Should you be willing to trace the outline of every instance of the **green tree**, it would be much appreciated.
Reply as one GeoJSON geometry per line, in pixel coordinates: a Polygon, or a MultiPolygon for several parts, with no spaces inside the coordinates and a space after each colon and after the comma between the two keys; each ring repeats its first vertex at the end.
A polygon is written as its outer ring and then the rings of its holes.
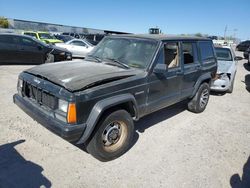
{"type": "Polygon", "coordinates": [[[200,37],[204,36],[200,33],[196,33],[195,36],[200,37]]]}
{"type": "Polygon", "coordinates": [[[9,27],[9,23],[7,18],[1,17],[0,18],[0,28],[8,28],[9,27]]]}

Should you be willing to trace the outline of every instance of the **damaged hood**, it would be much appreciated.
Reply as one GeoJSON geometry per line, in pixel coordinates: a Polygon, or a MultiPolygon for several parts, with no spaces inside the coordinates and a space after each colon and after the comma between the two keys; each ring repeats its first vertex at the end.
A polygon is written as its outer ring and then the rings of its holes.
{"type": "Polygon", "coordinates": [[[69,62],[62,62],[50,64],[46,64],[34,67],[25,71],[26,72],[45,79],[62,86],[67,89],[71,91],[75,91],[84,89],[98,85],[129,77],[134,75],[142,70],[132,69],[125,69],[114,66],[101,63],[92,62],[81,60],[69,62]]]}
{"type": "Polygon", "coordinates": [[[234,65],[233,61],[220,61],[219,59],[218,64],[217,73],[231,73],[232,71],[233,65],[234,65]]]}

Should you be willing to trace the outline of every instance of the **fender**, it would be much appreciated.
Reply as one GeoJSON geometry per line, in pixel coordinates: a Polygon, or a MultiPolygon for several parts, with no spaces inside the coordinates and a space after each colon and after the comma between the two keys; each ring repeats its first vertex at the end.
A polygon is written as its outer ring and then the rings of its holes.
{"type": "MultiPolygon", "coordinates": [[[[211,80],[211,78],[212,78],[210,73],[208,71],[208,73],[201,75],[195,84],[194,89],[191,96],[189,97],[192,98],[194,96],[199,88],[199,87],[204,80],[209,80],[207,79],[211,80]]],[[[210,86],[210,83],[209,84],[210,86]]]]}
{"type": "Polygon", "coordinates": [[[131,94],[124,94],[120,95],[104,99],[98,102],[94,105],[86,123],[87,125],[85,130],[83,134],[79,140],[76,144],[82,144],[89,138],[95,127],[103,112],[107,109],[123,103],[126,102],[132,102],[134,107],[135,113],[135,117],[137,120],[138,116],[138,109],[136,101],[133,95],[131,94]]]}

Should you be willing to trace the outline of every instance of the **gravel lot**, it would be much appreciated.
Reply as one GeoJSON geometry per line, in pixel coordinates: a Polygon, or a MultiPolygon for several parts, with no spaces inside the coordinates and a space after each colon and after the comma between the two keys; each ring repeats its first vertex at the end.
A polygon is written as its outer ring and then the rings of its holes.
{"type": "Polygon", "coordinates": [[[181,104],[159,111],[142,119],[137,123],[134,144],[130,150],[123,156],[113,161],[104,163],[97,160],[90,155],[53,134],[29,117],[12,102],[12,97],[16,90],[17,77],[20,72],[31,66],[0,66],[0,103],[1,107],[0,114],[0,187],[72,187],[176,187],[211,187],[216,188],[231,187],[250,187],[250,93],[246,89],[246,84],[250,85],[250,68],[246,64],[246,59],[238,62],[238,70],[235,81],[234,94],[212,95],[206,110],[200,114],[193,114],[185,109],[185,105],[181,104]]]}

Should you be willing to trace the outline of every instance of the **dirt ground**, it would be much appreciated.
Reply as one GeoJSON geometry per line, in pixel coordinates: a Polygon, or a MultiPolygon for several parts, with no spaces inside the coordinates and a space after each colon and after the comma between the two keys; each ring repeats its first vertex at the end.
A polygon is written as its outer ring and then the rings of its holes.
{"type": "Polygon", "coordinates": [[[0,171],[0,187],[52,187],[113,187],[186,187],[211,187],[215,188],[228,187],[250,187],[250,92],[246,89],[246,85],[250,85],[250,66],[246,65],[247,60],[243,60],[238,63],[238,69],[235,81],[235,86],[233,94],[212,94],[206,110],[200,114],[194,114],[186,110],[185,104],[179,104],[152,114],[142,119],[137,123],[134,143],[130,150],[119,158],[113,161],[104,163],[97,160],[87,153],[65,141],[52,133],[33,120],[15,105],[12,101],[12,97],[16,90],[17,77],[20,72],[31,66],[0,66],[0,171]]]}

